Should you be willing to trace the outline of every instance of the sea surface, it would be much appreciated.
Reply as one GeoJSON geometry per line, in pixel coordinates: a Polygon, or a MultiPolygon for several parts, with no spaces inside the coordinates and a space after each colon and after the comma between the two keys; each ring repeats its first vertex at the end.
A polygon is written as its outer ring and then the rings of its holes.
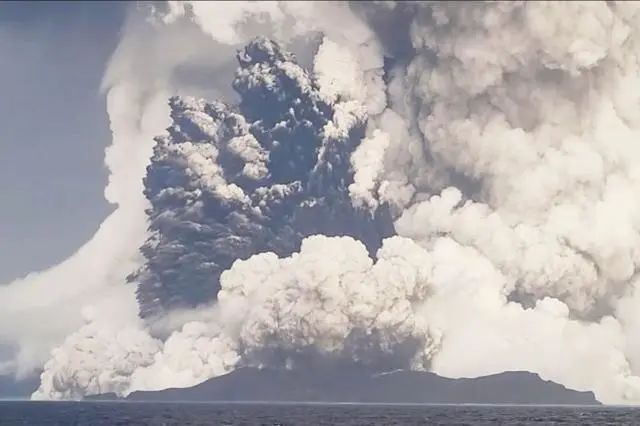
{"type": "Polygon", "coordinates": [[[640,425],[640,408],[604,407],[452,405],[365,405],[343,404],[271,404],[265,403],[245,404],[213,403],[144,403],[124,402],[120,403],[104,402],[57,403],[41,402],[0,402],[0,425],[74,426],[131,425],[141,426],[152,425],[178,425],[182,426],[203,425],[262,425],[266,426],[305,425],[315,426],[330,425],[497,425],[640,425]]]}

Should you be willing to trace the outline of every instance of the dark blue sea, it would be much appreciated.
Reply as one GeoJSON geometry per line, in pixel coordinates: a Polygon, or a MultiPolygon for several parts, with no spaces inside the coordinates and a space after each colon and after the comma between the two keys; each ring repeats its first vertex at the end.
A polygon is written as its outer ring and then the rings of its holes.
{"type": "Polygon", "coordinates": [[[257,404],[139,403],[84,402],[78,403],[15,402],[0,402],[0,426],[22,425],[65,426],[140,425],[184,426],[199,425],[262,425],[266,426],[305,425],[313,426],[336,425],[513,425],[640,425],[640,408],[598,407],[502,406],[488,406],[452,405],[448,406],[384,405],[257,404]]]}

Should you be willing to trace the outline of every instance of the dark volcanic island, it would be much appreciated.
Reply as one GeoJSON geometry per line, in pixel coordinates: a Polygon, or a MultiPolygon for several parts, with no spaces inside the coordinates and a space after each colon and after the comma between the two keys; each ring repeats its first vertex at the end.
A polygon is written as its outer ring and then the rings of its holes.
{"type": "MultiPolygon", "coordinates": [[[[242,402],[310,402],[438,404],[542,404],[565,405],[599,405],[592,392],[578,392],[552,382],[542,380],[537,374],[526,372],[508,372],[471,379],[450,379],[426,372],[397,371],[385,373],[375,373],[368,369],[354,367],[347,369],[328,369],[324,371],[242,368],[226,375],[211,379],[195,387],[151,392],[135,392],[128,396],[127,400],[137,401],[242,402]]],[[[91,397],[92,400],[112,400],[117,398],[113,394],[91,397]]]]}

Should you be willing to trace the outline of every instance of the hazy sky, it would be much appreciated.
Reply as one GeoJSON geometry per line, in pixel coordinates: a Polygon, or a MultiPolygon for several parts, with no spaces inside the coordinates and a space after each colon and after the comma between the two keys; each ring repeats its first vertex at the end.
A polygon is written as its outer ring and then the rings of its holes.
{"type": "Polygon", "coordinates": [[[9,2],[0,4],[0,141],[0,283],[5,283],[26,273],[50,266],[67,257],[91,236],[111,208],[104,199],[103,192],[107,174],[103,163],[104,149],[110,139],[109,125],[103,97],[98,90],[106,62],[115,46],[127,4],[114,2],[73,3],[67,2],[9,2]]]}

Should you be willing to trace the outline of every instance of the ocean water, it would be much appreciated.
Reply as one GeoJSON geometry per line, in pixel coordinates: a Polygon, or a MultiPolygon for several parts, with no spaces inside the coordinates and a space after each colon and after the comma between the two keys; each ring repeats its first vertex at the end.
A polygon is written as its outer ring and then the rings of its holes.
{"type": "Polygon", "coordinates": [[[75,403],[19,402],[0,402],[0,425],[72,426],[133,425],[137,426],[158,425],[164,426],[221,425],[259,425],[263,426],[308,425],[312,426],[335,425],[374,425],[378,426],[403,425],[587,425],[640,425],[640,408],[603,407],[513,406],[497,406],[451,405],[447,406],[385,405],[258,404],[198,403],[135,403],[87,402],[75,403]]]}

